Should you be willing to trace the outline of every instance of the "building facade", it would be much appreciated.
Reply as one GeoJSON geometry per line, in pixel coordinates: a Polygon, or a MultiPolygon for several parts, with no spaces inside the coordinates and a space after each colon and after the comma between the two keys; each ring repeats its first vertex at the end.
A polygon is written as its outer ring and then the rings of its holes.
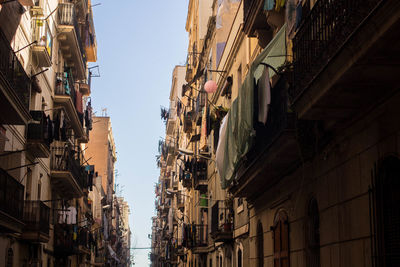
{"type": "Polygon", "coordinates": [[[94,219],[99,224],[98,232],[102,239],[97,256],[97,261],[106,264],[105,266],[130,266],[130,244],[129,209],[128,203],[122,198],[116,195],[115,175],[116,149],[111,123],[111,118],[106,116],[101,117],[93,116],[93,127],[88,145],[86,151],[89,164],[96,166],[96,170],[98,175],[97,192],[93,191],[93,198],[98,200],[98,210],[94,219]]]}
{"type": "Polygon", "coordinates": [[[156,188],[157,215],[153,219],[153,250],[151,256],[153,266],[360,266],[396,266],[400,255],[396,231],[398,227],[397,186],[400,175],[399,146],[399,124],[393,120],[399,112],[400,92],[394,78],[398,70],[397,45],[399,41],[400,6],[397,1],[347,1],[311,0],[299,1],[239,0],[189,1],[186,29],[189,35],[189,44],[185,80],[178,101],[182,108],[173,131],[168,128],[170,117],[166,119],[166,140],[161,144],[160,181],[156,188]],[[168,140],[173,140],[173,150],[168,140]]]}
{"type": "Polygon", "coordinates": [[[91,127],[90,75],[88,75],[87,62],[95,62],[97,55],[96,41],[91,7],[88,1],[77,2],[69,1],[60,2],[50,1],[1,1],[0,5],[1,109],[1,192],[1,205],[0,266],[89,266],[92,261],[89,241],[91,222],[88,194],[94,175],[94,167],[86,164],[83,150],[88,140],[91,127]]]}
{"type": "MultiPolygon", "coordinates": [[[[91,94],[92,69],[88,64],[97,60],[97,43],[90,0],[76,1],[36,0],[34,1],[0,1],[0,186],[0,266],[14,267],[27,266],[111,266],[103,256],[104,246],[104,204],[108,191],[103,188],[102,179],[108,177],[99,164],[99,171],[91,162],[87,152],[89,139],[98,137],[89,135],[93,126],[91,94]]],[[[126,262],[117,266],[130,266],[126,262]]]]}

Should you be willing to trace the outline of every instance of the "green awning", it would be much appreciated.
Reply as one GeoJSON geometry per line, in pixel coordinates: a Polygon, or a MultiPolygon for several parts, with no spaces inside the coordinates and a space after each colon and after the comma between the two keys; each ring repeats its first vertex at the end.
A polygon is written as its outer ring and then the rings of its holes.
{"type": "MultiPolygon", "coordinates": [[[[254,94],[254,88],[256,83],[261,76],[264,68],[260,63],[264,62],[272,66],[276,69],[285,63],[286,57],[286,23],[268,45],[253,62],[248,74],[245,79],[244,83],[240,87],[238,96],[233,102],[227,116],[227,122],[225,133],[220,136],[220,142],[224,142],[223,146],[225,149],[224,153],[217,153],[217,166],[221,181],[221,185],[223,189],[227,188],[234,178],[238,165],[241,160],[248,152],[252,146],[255,133],[253,126],[254,94]],[[223,155],[223,158],[218,158],[218,155],[223,155]]],[[[276,74],[271,70],[270,71],[270,77],[276,74]]]]}

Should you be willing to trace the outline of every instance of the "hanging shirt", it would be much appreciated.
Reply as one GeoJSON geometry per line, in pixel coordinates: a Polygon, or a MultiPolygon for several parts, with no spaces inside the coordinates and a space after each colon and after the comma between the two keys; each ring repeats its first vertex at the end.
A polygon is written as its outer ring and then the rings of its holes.
{"type": "Polygon", "coordinates": [[[271,102],[271,90],[269,73],[269,69],[266,65],[265,67],[261,77],[260,78],[258,84],[258,121],[266,125],[268,113],[268,109],[271,102]]]}
{"type": "Polygon", "coordinates": [[[76,224],[77,222],[76,223],[77,212],[75,207],[71,206],[68,208],[67,215],[67,224],[76,224]]]}
{"type": "Polygon", "coordinates": [[[264,10],[269,11],[274,9],[275,5],[275,0],[265,0],[264,5],[264,10]]]}

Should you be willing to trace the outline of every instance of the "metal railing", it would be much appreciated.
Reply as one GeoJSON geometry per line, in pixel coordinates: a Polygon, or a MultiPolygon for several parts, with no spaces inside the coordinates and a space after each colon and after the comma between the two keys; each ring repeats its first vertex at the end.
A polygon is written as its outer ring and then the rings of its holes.
{"type": "Polygon", "coordinates": [[[45,204],[41,201],[25,200],[24,212],[23,219],[25,226],[24,231],[40,232],[49,235],[50,215],[50,208],[45,204]]]}
{"type": "Polygon", "coordinates": [[[80,229],[79,227],[78,243],[79,245],[84,247],[88,249],[90,249],[89,240],[89,230],[88,232],[87,228],[81,227],[80,229]]]}
{"type": "Polygon", "coordinates": [[[31,86],[31,81],[17,57],[13,51],[2,30],[0,28],[0,72],[5,78],[9,85],[13,90],[23,106],[29,111],[30,94],[31,86]]]}
{"type": "Polygon", "coordinates": [[[70,70],[63,72],[61,72],[56,74],[56,83],[55,94],[58,95],[69,95],[71,98],[75,107],[76,103],[76,99],[75,82],[72,74],[70,70]]]}
{"type": "Polygon", "coordinates": [[[74,241],[74,235],[78,234],[74,232],[75,225],[59,224],[55,224],[54,229],[54,253],[57,255],[63,255],[65,256],[75,254],[77,253],[77,243],[75,239],[74,241]]]}
{"type": "Polygon", "coordinates": [[[196,116],[197,118],[202,116],[203,107],[205,106],[207,99],[207,93],[202,89],[198,94],[195,103],[195,110],[196,116]]]}
{"type": "Polygon", "coordinates": [[[207,246],[208,244],[208,229],[207,224],[194,224],[196,225],[192,225],[192,230],[189,237],[189,246],[192,247],[200,247],[207,246]]]}
{"type": "Polygon", "coordinates": [[[274,88],[271,89],[271,104],[269,105],[267,122],[265,125],[261,124],[255,124],[256,135],[255,137],[254,144],[246,156],[246,160],[240,164],[246,162],[243,166],[239,166],[240,169],[245,169],[248,164],[257,158],[260,154],[264,152],[284,133],[288,131],[294,131],[296,117],[294,113],[289,111],[288,106],[288,90],[285,88],[286,84],[286,79],[280,78],[274,88]]]}
{"type": "Polygon", "coordinates": [[[50,144],[49,137],[49,130],[44,112],[42,111],[30,111],[30,113],[33,119],[33,121],[28,124],[27,131],[27,137],[28,141],[38,141],[45,145],[49,148],[50,144]]]}
{"type": "Polygon", "coordinates": [[[199,159],[195,161],[192,168],[192,172],[195,183],[201,181],[207,180],[207,161],[204,159],[199,159]]]}
{"type": "Polygon", "coordinates": [[[75,9],[75,5],[72,3],[59,3],[58,12],[58,23],[59,25],[63,25],[74,26],[75,31],[79,47],[84,63],[85,66],[86,64],[86,54],[83,48],[83,44],[81,36],[81,31],[78,22],[75,9]]]}
{"type": "Polygon", "coordinates": [[[294,67],[294,86],[290,93],[291,98],[294,100],[307,88],[312,81],[336,53],[340,50],[343,45],[362,22],[382,0],[318,0],[315,4],[307,17],[303,21],[293,41],[294,67]]]}
{"type": "Polygon", "coordinates": [[[24,186],[11,176],[4,170],[0,168],[0,211],[1,211],[15,218],[15,219],[22,220],[23,216],[24,194],[24,186]]]}
{"type": "Polygon", "coordinates": [[[87,174],[84,170],[80,163],[80,154],[66,146],[52,146],[51,149],[51,169],[55,171],[66,171],[71,172],[73,177],[78,184],[82,188],[86,188],[88,185],[88,179],[87,174]]]}
{"type": "Polygon", "coordinates": [[[233,211],[232,207],[226,207],[222,201],[217,201],[213,206],[211,210],[211,235],[215,235],[219,233],[225,233],[232,232],[233,228],[233,211]]]}

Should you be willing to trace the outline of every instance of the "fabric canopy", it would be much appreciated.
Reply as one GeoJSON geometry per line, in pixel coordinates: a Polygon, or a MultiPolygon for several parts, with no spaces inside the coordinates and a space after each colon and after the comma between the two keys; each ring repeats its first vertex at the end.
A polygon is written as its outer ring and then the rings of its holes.
{"type": "MultiPolygon", "coordinates": [[[[244,81],[239,90],[238,96],[233,102],[226,118],[226,129],[222,130],[225,126],[221,128],[220,138],[217,149],[216,158],[218,172],[221,180],[221,187],[224,189],[230,185],[237,170],[238,165],[240,161],[247,153],[251,148],[255,134],[253,125],[254,97],[254,89],[256,84],[262,75],[265,68],[261,63],[267,63],[276,69],[282,65],[286,59],[286,23],[268,45],[253,62],[247,76],[244,81]]],[[[272,77],[275,73],[271,69],[268,77],[272,77]]]]}

